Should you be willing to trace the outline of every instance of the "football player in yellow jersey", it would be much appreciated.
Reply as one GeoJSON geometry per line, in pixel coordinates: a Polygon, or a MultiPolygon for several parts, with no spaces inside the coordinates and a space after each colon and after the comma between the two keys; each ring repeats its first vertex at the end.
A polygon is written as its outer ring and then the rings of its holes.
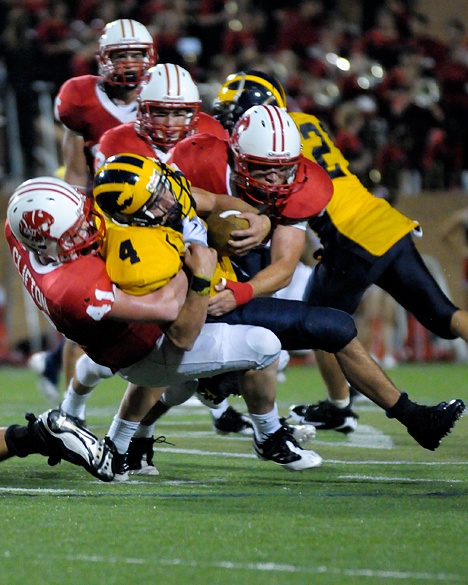
{"type": "MultiPolygon", "coordinates": [[[[129,153],[124,153],[109,158],[96,174],[94,193],[98,206],[106,219],[106,237],[101,252],[106,261],[107,271],[112,281],[118,283],[120,289],[132,295],[143,295],[158,289],[167,284],[182,267],[185,247],[192,243],[207,245],[205,224],[197,215],[195,209],[196,204],[190,190],[190,184],[184,176],[158,160],[129,153]],[[123,181],[127,181],[124,191],[120,188],[123,181]],[[153,196],[148,201],[148,192],[154,192],[153,196]],[[109,182],[115,179],[116,183],[109,182]]],[[[214,295],[214,284],[224,278],[237,279],[228,257],[219,259],[211,290],[214,295]]],[[[227,196],[211,199],[217,203],[231,207],[237,203],[227,196]]]]}
{"type": "MultiPolygon", "coordinates": [[[[440,288],[425,265],[412,240],[412,235],[423,235],[420,226],[390,206],[388,202],[373,196],[349,169],[347,161],[328,135],[317,116],[298,112],[289,112],[301,134],[303,155],[322,166],[333,181],[334,194],[321,218],[314,218],[309,224],[320,239],[322,247],[320,261],[314,268],[304,293],[304,299],[312,306],[331,306],[353,314],[357,308],[364,293],[371,284],[376,284],[389,293],[400,305],[413,314],[429,330],[442,338],[451,339],[460,337],[468,343],[468,312],[461,310],[450,301],[440,288]]],[[[213,105],[213,115],[230,131],[244,112],[253,105],[272,104],[287,109],[284,87],[274,77],[260,71],[248,70],[229,75],[222,87],[213,105]]],[[[345,433],[353,431],[357,425],[357,415],[351,410],[350,389],[339,370],[335,357],[328,353],[316,351],[317,361],[329,393],[328,399],[317,404],[291,407],[291,415],[296,422],[309,423],[320,429],[332,429],[345,433]]]]}

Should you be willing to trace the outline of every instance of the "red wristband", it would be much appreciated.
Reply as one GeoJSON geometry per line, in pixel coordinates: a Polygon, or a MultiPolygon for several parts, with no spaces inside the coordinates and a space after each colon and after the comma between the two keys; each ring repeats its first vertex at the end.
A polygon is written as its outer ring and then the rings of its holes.
{"type": "Polygon", "coordinates": [[[249,283],[236,282],[231,280],[226,280],[225,288],[231,290],[233,293],[237,306],[243,305],[250,301],[253,297],[254,293],[253,286],[249,283]]]}

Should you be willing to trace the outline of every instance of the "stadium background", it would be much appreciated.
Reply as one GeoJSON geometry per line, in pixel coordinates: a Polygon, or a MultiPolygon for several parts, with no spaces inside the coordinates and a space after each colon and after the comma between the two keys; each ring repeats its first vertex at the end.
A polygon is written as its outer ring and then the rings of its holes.
{"type": "MultiPolygon", "coordinates": [[[[52,100],[58,83],[82,70],[69,68],[73,46],[79,47],[80,63],[93,67],[93,48],[99,31],[99,19],[91,19],[92,12],[109,20],[120,17],[134,17],[148,25],[157,39],[164,36],[165,31],[153,25],[162,17],[168,29],[184,34],[175,21],[178,11],[183,17],[198,18],[198,30],[223,16],[221,46],[229,53],[213,55],[209,63],[214,66],[200,65],[201,57],[190,57],[190,52],[173,53],[183,66],[189,68],[200,85],[206,112],[217,89],[224,79],[224,73],[236,70],[246,63],[253,66],[271,64],[262,54],[249,55],[251,48],[242,36],[242,27],[246,28],[245,15],[252,12],[252,3],[245,0],[237,2],[202,1],[198,2],[51,2],[35,0],[27,2],[1,1],[0,92],[0,213],[3,220],[8,198],[14,187],[26,177],[54,172],[60,164],[60,148],[61,130],[52,120],[52,100]],[[34,144],[33,161],[18,139],[18,127],[16,134],[8,123],[16,114],[12,109],[9,75],[12,67],[9,63],[7,39],[15,10],[30,15],[28,30],[37,30],[42,24],[62,18],[67,31],[66,39],[54,39],[51,30],[57,32],[60,27],[41,31],[51,62],[57,63],[56,76],[29,81],[21,81],[22,70],[16,72],[16,82],[28,87],[36,101],[32,110],[31,140],[34,144]],[[86,25],[86,35],[71,16],[85,15],[87,10],[90,21],[86,25]],[[67,42],[65,51],[50,51],[51,46],[60,47],[62,40],[67,42]],[[240,43],[241,47],[233,50],[232,44],[240,43]],[[17,165],[22,155],[24,164],[17,165]],[[68,65],[61,70],[60,63],[68,65]]],[[[455,302],[466,308],[462,279],[462,257],[442,245],[440,239],[441,222],[455,210],[467,206],[468,186],[460,178],[452,184],[432,185],[432,189],[419,188],[408,189],[401,181],[396,183],[397,209],[421,222],[426,235],[416,243],[421,252],[433,256],[442,268],[451,295],[455,302]]],[[[2,239],[0,246],[0,284],[4,293],[0,310],[0,359],[7,363],[21,356],[10,351],[25,341],[38,345],[45,335],[47,343],[53,343],[56,337],[48,325],[27,301],[2,239]]],[[[442,42],[446,42],[447,24],[453,17],[466,24],[468,8],[465,0],[448,0],[444,2],[358,1],[325,1],[321,3],[324,16],[337,12],[354,27],[357,40],[375,21],[377,9],[385,5],[394,10],[416,11],[427,16],[430,36],[442,42]]],[[[286,9],[293,12],[308,4],[312,6],[318,2],[287,2],[272,0],[255,2],[256,14],[261,11],[266,19],[273,13],[282,15],[286,9]]],[[[313,103],[310,112],[333,121],[333,112],[340,105],[339,101],[329,106],[315,108],[313,103]]],[[[161,55],[170,56],[169,46],[180,48],[183,44],[169,44],[166,37],[164,46],[159,48],[161,55]]],[[[193,48],[194,36],[182,36],[188,46],[193,48]]],[[[25,119],[19,105],[17,110],[19,122],[25,119]]],[[[286,84],[290,94],[294,92],[294,84],[286,84]]],[[[310,74],[302,72],[302,80],[310,74]]]]}

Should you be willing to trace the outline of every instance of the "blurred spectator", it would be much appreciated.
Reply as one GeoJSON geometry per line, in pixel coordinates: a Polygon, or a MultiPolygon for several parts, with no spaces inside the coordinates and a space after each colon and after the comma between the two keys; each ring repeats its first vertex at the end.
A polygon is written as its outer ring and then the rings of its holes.
{"type": "Polygon", "coordinates": [[[365,117],[355,102],[344,102],[336,108],[334,117],[335,125],[335,136],[334,143],[348,161],[350,171],[356,175],[363,184],[368,185],[369,181],[369,172],[372,167],[372,163],[373,159],[372,154],[365,146],[361,137],[363,131],[365,126],[365,117]]]}
{"type": "Polygon", "coordinates": [[[388,7],[382,7],[378,12],[375,26],[366,32],[362,38],[357,43],[355,50],[368,56],[369,58],[378,62],[385,68],[391,68],[397,61],[402,44],[402,38],[397,26],[396,19],[393,12],[388,7]]]}
{"type": "MultiPolygon", "coordinates": [[[[32,87],[34,81],[41,78],[43,67],[42,49],[33,26],[33,18],[26,8],[17,5],[9,11],[5,28],[0,40],[0,51],[6,67],[7,83],[11,89],[16,100],[20,142],[24,156],[25,172],[28,176],[33,176],[35,172],[34,151],[36,140],[35,122],[38,111],[37,95],[32,87]]],[[[10,169],[11,161],[7,161],[6,168],[10,169]]],[[[15,115],[11,111],[9,115],[15,115]]]]}
{"type": "Polygon", "coordinates": [[[62,0],[52,0],[49,5],[48,9],[43,13],[39,22],[35,28],[38,41],[41,45],[44,63],[42,80],[52,82],[54,95],[62,83],[71,77],[72,73],[71,66],[71,61],[74,51],[78,50],[80,43],[73,34],[70,24],[69,6],[62,0]]]}
{"type": "MultiPolygon", "coordinates": [[[[5,65],[10,86],[14,89],[21,115],[21,139],[30,170],[33,159],[33,131],[37,97],[30,86],[35,80],[50,81],[57,87],[69,77],[96,73],[95,44],[104,23],[121,18],[133,18],[147,26],[156,41],[160,61],[177,63],[188,69],[200,86],[205,111],[209,111],[212,98],[228,74],[243,69],[259,69],[273,74],[282,82],[295,109],[317,115],[333,130],[342,105],[351,102],[357,105],[365,124],[357,135],[365,150],[373,155],[372,167],[386,176],[386,183],[393,188],[402,183],[400,174],[412,176],[407,191],[416,192],[421,184],[428,189],[459,189],[468,173],[466,112],[468,108],[468,51],[465,26],[460,17],[448,20],[444,39],[432,35],[430,20],[423,10],[423,3],[412,0],[363,0],[350,6],[343,0],[168,0],[0,0],[0,58],[5,65]],[[373,106],[367,112],[361,105],[367,102],[373,106]]],[[[340,127],[341,138],[350,146],[353,130],[340,127]]]]}
{"type": "Polygon", "coordinates": [[[409,24],[411,32],[411,37],[410,44],[415,47],[418,52],[425,58],[427,67],[433,67],[446,59],[448,48],[446,44],[429,33],[429,19],[426,15],[419,12],[416,12],[410,15],[409,24]]]}
{"type": "Polygon", "coordinates": [[[402,49],[399,56],[398,65],[389,71],[385,80],[379,88],[379,93],[392,129],[397,127],[398,133],[403,132],[403,141],[408,169],[413,173],[413,177],[419,176],[413,188],[408,188],[408,192],[418,192],[424,175],[425,167],[424,160],[432,129],[442,128],[444,121],[444,112],[440,104],[440,88],[434,79],[426,75],[421,56],[412,46],[402,49]]]}
{"type": "Polygon", "coordinates": [[[320,0],[300,0],[297,7],[293,5],[283,13],[278,29],[277,46],[278,50],[290,49],[297,53],[300,57],[305,57],[308,48],[318,43],[321,28],[325,22],[325,15],[323,2],[320,0]]]}
{"type": "Polygon", "coordinates": [[[436,67],[436,75],[441,89],[441,102],[445,115],[444,129],[445,133],[445,141],[450,150],[448,161],[450,165],[446,170],[446,177],[448,181],[447,187],[460,187],[462,172],[468,170],[468,126],[466,122],[468,109],[468,47],[466,39],[466,30],[464,24],[459,19],[452,19],[447,22],[447,39],[448,51],[446,60],[436,67]]]}
{"type": "Polygon", "coordinates": [[[79,42],[79,47],[74,53],[70,61],[71,77],[86,75],[98,75],[98,70],[96,56],[96,48],[98,44],[98,40],[103,29],[105,22],[99,19],[94,19],[89,26],[80,20],[72,22],[72,28],[76,38],[79,42]]]}

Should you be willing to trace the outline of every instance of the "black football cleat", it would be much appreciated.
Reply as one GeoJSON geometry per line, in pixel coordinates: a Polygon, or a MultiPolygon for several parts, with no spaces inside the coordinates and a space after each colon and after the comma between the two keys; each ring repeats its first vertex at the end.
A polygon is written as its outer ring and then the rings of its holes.
{"type": "Polygon", "coordinates": [[[115,451],[114,443],[104,440],[100,440],[87,429],[76,424],[72,417],[58,409],[52,409],[40,415],[37,421],[37,431],[43,440],[49,447],[52,454],[50,458],[53,464],[63,459],[75,465],[83,467],[95,477],[103,481],[108,482],[114,480],[114,474],[112,462],[115,451]]]}
{"type": "Polygon", "coordinates": [[[254,436],[254,450],[258,458],[272,462],[286,469],[293,471],[299,471],[320,466],[322,462],[322,458],[318,454],[313,451],[303,449],[296,440],[291,431],[289,426],[284,425],[274,433],[270,435],[263,441],[258,441],[254,436]]]}
{"type": "Polygon", "coordinates": [[[352,410],[350,405],[345,408],[339,408],[326,400],[310,405],[294,405],[290,407],[290,417],[295,423],[303,425],[312,425],[318,430],[334,430],[344,434],[348,434],[356,430],[358,423],[358,415],[352,410]]]}
{"type": "Polygon", "coordinates": [[[423,448],[434,451],[438,448],[443,438],[450,433],[455,424],[465,410],[465,406],[462,400],[458,399],[454,399],[449,402],[442,402],[434,406],[425,406],[417,405],[412,413],[412,417],[407,421],[406,425],[408,432],[423,448]]]}
{"type": "Polygon", "coordinates": [[[154,443],[157,441],[151,436],[150,438],[132,438],[129,447],[127,455],[127,463],[130,474],[135,475],[149,475],[153,476],[160,474],[153,462],[154,452],[154,443]]]}

